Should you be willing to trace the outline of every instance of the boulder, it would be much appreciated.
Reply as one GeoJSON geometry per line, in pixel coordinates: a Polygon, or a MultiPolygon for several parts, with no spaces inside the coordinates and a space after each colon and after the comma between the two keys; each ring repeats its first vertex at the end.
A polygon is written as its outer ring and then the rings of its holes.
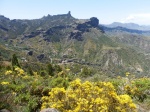
{"type": "Polygon", "coordinates": [[[41,54],[37,56],[37,57],[39,61],[43,59],[45,56],[44,54],[41,54]]]}
{"type": "Polygon", "coordinates": [[[1,111],[0,109],[0,112],[10,112],[10,111],[6,109],[2,109],[1,111]]]}
{"type": "Polygon", "coordinates": [[[150,112],[150,110],[147,110],[142,107],[143,106],[137,105],[136,104],[137,110],[137,112],[150,112]]]}
{"type": "Polygon", "coordinates": [[[91,17],[93,18],[90,18],[89,24],[90,22],[91,26],[96,27],[98,27],[99,23],[99,20],[95,17],[91,17]]]}
{"type": "Polygon", "coordinates": [[[53,108],[46,108],[48,109],[44,109],[39,112],[59,112],[59,111],[53,108]]]}
{"type": "Polygon", "coordinates": [[[28,54],[28,55],[32,56],[33,55],[33,51],[29,51],[28,54]]]}

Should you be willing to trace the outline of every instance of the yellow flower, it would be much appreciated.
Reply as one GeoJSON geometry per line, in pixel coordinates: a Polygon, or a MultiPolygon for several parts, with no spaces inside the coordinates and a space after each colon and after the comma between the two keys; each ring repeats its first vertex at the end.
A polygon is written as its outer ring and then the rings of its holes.
{"type": "Polygon", "coordinates": [[[128,75],[130,75],[129,71],[128,73],[127,71],[125,74],[128,78],[128,75]]]}
{"type": "Polygon", "coordinates": [[[136,110],[136,105],[132,103],[131,103],[128,105],[132,108],[135,108],[136,110]]]}
{"type": "Polygon", "coordinates": [[[117,79],[121,79],[121,77],[119,76],[117,76],[117,79]]]}
{"type": "Polygon", "coordinates": [[[10,83],[8,82],[1,82],[2,85],[8,85],[10,83]]]}
{"type": "Polygon", "coordinates": [[[51,89],[50,93],[49,91],[49,96],[43,96],[41,100],[42,100],[42,105],[41,109],[50,107],[51,108],[55,108],[62,112],[80,112],[78,111],[87,112],[117,112],[115,111],[122,112],[126,112],[130,109],[133,112],[136,110],[135,104],[133,103],[131,98],[127,94],[119,95],[117,93],[112,84],[113,83],[107,82],[99,82],[93,83],[89,81],[82,83],[80,79],[76,79],[70,83],[70,87],[67,88],[67,89],[56,87],[51,89]]]}
{"type": "Polygon", "coordinates": [[[96,104],[103,104],[104,102],[104,100],[100,98],[96,98],[95,101],[96,104]]]}
{"type": "Polygon", "coordinates": [[[64,72],[62,71],[58,73],[59,77],[61,74],[62,76],[64,72]]]}
{"type": "Polygon", "coordinates": [[[133,101],[131,99],[129,96],[130,95],[125,94],[123,95],[118,96],[120,97],[120,103],[123,104],[127,104],[133,101]]]}
{"type": "Polygon", "coordinates": [[[19,73],[20,71],[20,74],[24,74],[24,70],[20,69],[19,73]]]}
{"type": "Polygon", "coordinates": [[[5,72],[5,75],[9,75],[13,73],[11,70],[9,70],[5,72]]]}
{"type": "Polygon", "coordinates": [[[27,79],[31,78],[27,75],[23,77],[23,79],[27,79]]]}
{"type": "Polygon", "coordinates": [[[66,71],[70,71],[70,69],[66,69],[66,71]]]}
{"type": "Polygon", "coordinates": [[[17,72],[18,76],[20,76],[24,74],[24,70],[18,67],[16,67],[15,70],[17,72]]]}
{"type": "Polygon", "coordinates": [[[19,71],[20,69],[21,68],[17,67],[16,66],[15,71],[19,71]]]}

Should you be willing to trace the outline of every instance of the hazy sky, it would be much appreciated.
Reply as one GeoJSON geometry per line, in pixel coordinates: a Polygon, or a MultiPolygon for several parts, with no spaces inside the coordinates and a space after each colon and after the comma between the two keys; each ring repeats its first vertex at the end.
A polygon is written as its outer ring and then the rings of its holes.
{"type": "Polygon", "coordinates": [[[108,24],[114,22],[126,22],[124,23],[132,22],[145,25],[150,25],[150,0],[0,0],[0,15],[3,15],[11,19],[35,19],[43,17],[44,15],[48,15],[48,14],[52,15],[61,14],[65,14],[69,12],[67,11],[71,11],[72,16],[76,18],[83,19],[87,19],[91,17],[97,17],[99,20],[101,24],[108,24]]]}

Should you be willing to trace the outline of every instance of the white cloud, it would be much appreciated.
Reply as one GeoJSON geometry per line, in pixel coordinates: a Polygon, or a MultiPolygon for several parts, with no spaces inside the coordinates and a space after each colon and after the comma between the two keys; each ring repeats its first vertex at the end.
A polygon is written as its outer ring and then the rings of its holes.
{"type": "Polygon", "coordinates": [[[150,25],[150,13],[142,13],[138,14],[132,14],[127,17],[120,22],[127,23],[132,23],[130,22],[135,23],[142,25],[150,25]]]}

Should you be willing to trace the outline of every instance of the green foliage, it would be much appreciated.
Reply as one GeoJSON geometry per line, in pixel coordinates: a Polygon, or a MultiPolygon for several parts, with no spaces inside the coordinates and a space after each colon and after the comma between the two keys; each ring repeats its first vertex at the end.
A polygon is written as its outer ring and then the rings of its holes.
{"type": "Polygon", "coordinates": [[[15,51],[13,51],[9,49],[8,51],[8,48],[2,44],[5,44],[2,42],[1,44],[1,39],[0,41],[0,61],[9,60],[14,52],[15,51]]]}
{"type": "Polygon", "coordinates": [[[79,111],[86,112],[122,112],[120,111],[127,112],[125,111],[132,112],[136,112],[136,106],[131,99],[127,94],[124,94],[118,95],[115,90],[113,86],[110,82],[100,82],[94,83],[87,81],[83,83],[82,84],[80,79],[77,79],[69,83],[69,88],[65,89],[63,87],[59,87],[51,88],[53,89],[49,92],[49,96],[44,96],[41,98],[42,102],[42,106],[41,109],[48,108],[55,108],[62,112],[81,112],[79,111]]]}
{"type": "Polygon", "coordinates": [[[149,104],[150,106],[150,96],[149,92],[150,88],[150,78],[146,77],[140,78],[136,78],[132,75],[127,72],[126,75],[126,77],[119,77],[115,79],[110,79],[110,80],[113,84],[115,88],[116,89],[118,94],[126,93],[127,94],[131,96],[133,100],[134,100],[140,104],[141,102],[142,104],[143,105],[148,107],[149,104]]]}
{"type": "Polygon", "coordinates": [[[20,67],[20,65],[17,58],[16,54],[13,54],[12,59],[12,64],[13,70],[15,66],[20,67]]]}
{"type": "Polygon", "coordinates": [[[56,77],[58,78],[53,78],[51,82],[50,81],[50,85],[53,89],[53,87],[63,87],[67,88],[69,84],[69,82],[67,78],[64,78],[60,76],[56,77]]]}
{"type": "Polygon", "coordinates": [[[85,77],[92,76],[92,70],[85,66],[85,67],[81,69],[81,74],[80,75],[81,77],[85,77]]]}
{"type": "Polygon", "coordinates": [[[41,79],[39,84],[37,80],[35,83],[36,78],[37,78],[36,74],[33,76],[29,75],[21,69],[17,67],[18,68],[14,68],[14,71],[8,70],[3,76],[1,80],[3,80],[1,84],[2,84],[3,88],[2,89],[3,93],[0,93],[4,98],[3,97],[3,102],[9,103],[8,104],[12,107],[9,109],[14,110],[15,110],[16,106],[14,106],[15,104],[19,105],[23,105],[22,106],[21,110],[25,110],[22,108],[26,108],[26,112],[30,112],[35,109],[40,102],[39,101],[39,96],[34,95],[31,95],[32,90],[33,92],[34,87],[40,86],[42,80],[41,79]],[[4,96],[8,94],[11,95],[10,101],[12,100],[15,101],[11,104],[4,96]]]}
{"type": "MultiPolygon", "coordinates": [[[[41,101],[40,99],[44,96],[48,97],[50,91],[57,87],[58,88],[64,88],[66,91],[69,87],[70,81],[74,81],[74,78],[79,77],[85,80],[92,76],[93,77],[92,73],[94,73],[92,69],[85,66],[84,66],[83,70],[80,71],[80,67],[75,68],[71,67],[68,65],[62,68],[58,65],[52,65],[52,64],[46,67],[49,69],[44,69],[43,67],[39,73],[35,72],[31,69],[32,70],[32,74],[31,76],[30,72],[26,72],[22,69],[18,67],[14,67],[14,70],[9,69],[7,70],[3,68],[1,69],[0,78],[0,105],[0,109],[5,108],[11,110],[12,112],[16,111],[29,112],[33,112],[38,111],[41,107],[41,101]],[[72,70],[70,69],[75,69],[80,75],[75,76],[72,70]],[[51,76],[48,73],[48,71],[50,68],[54,71],[49,71],[50,72],[55,74],[51,76]],[[44,75],[38,74],[43,71],[44,75]]],[[[107,82],[105,81],[106,77],[100,75],[96,76],[93,83],[98,83],[100,84],[102,79],[105,78],[104,80],[104,84],[108,85],[110,81],[113,85],[113,87],[117,95],[128,94],[131,98],[137,102],[142,102],[148,106],[150,99],[149,95],[150,79],[148,78],[140,78],[138,79],[128,74],[127,75],[124,79],[124,77],[120,77],[113,79],[107,79],[107,82]]]]}
{"type": "Polygon", "coordinates": [[[52,64],[49,63],[47,66],[47,71],[50,76],[54,76],[54,69],[52,65],[52,64]]]}
{"type": "Polygon", "coordinates": [[[62,71],[62,68],[58,65],[54,65],[54,67],[53,67],[55,71],[56,73],[57,71],[57,73],[62,71]]]}
{"type": "Polygon", "coordinates": [[[28,65],[27,71],[28,73],[29,74],[33,76],[34,74],[32,68],[28,65]]]}
{"type": "Polygon", "coordinates": [[[60,68],[60,66],[56,66],[58,71],[53,71],[55,74],[55,76],[53,76],[47,75],[47,74],[46,70],[42,69],[41,74],[44,70],[44,75],[40,74],[35,73],[37,72],[32,71],[32,74],[28,74],[31,72],[26,72],[22,69],[18,67],[14,67],[14,70],[6,70],[4,74],[0,74],[0,83],[1,81],[0,88],[0,96],[2,96],[2,100],[0,97],[0,101],[1,99],[3,103],[0,103],[0,107],[10,109],[11,111],[18,110],[18,111],[21,110],[24,112],[30,112],[37,111],[40,107],[40,98],[44,95],[48,95],[48,93],[52,87],[57,87],[55,86],[63,87],[67,88],[68,86],[69,81],[65,74],[64,75],[63,71],[59,72],[60,68]],[[7,99],[5,97],[7,94],[11,96],[11,98],[7,99]],[[13,101],[13,103],[11,102],[9,101],[13,101]],[[20,107],[16,107],[18,106],[22,106],[20,107]],[[15,104],[16,106],[14,106],[15,104]]]}

